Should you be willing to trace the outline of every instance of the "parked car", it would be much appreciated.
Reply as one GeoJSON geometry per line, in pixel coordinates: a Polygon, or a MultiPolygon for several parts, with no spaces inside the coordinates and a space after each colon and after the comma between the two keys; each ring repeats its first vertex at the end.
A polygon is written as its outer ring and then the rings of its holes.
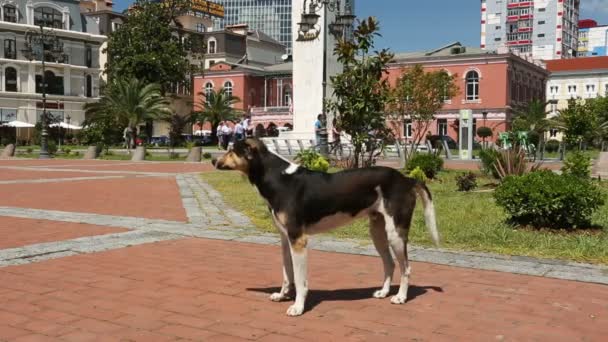
{"type": "Polygon", "coordinates": [[[169,142],[169,137],[167,136],[153,136],[150,141],[151,144],[157,146],[164,146],[168,144],[169,142]]]}
{"type": "Polygon", "coordinates": [[[445,141],[447,144],[449,149],[458,149],[458,144],[454,139],[449,136],[443,135],[432,135],[427,139],[431,141],[431,144],[434,149],[443,147],[442,145],[442,141],[445,141]]]}

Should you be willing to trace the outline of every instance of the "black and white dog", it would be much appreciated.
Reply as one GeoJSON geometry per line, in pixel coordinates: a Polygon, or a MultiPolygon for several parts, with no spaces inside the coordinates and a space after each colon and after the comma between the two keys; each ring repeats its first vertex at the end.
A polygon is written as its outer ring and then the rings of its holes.
{"type": "Polygon", "coordinates": [[[438,244],[439,236],[436,226],[434,208],[430,192],[424,184],[404,176],[394,169],[383,167],[377,167],[347,170],[333,174],[312,171],[295,164],[268,150],[262,141],[255,139],[248,139],[235,143],[232,149],[213,163],[219,170],[237,170],[245,174],[267,203],[273,220],[281,235],[283,259],[283,282],[280,292],[270,295],[271,301],[280,301],[292,298],[295,284],[295,302],[287,311],[288,316],[297,316],[303,313],[308,290],[307,275],[307,236],[320,233],[343,225],[357,218],[368,216],[370,220],[370,231],[373,242],[383,262],[384,276],[383,286],[372,295],[377,298],[384,298],[388,295],[395,265],[391,256],[389,245],[397,259],[401,273],[400,287],[398,293],[390,299],[393,304],[406,303],[410,272],[407,253],[408,234],[418,193],[423,202],[425,221],[434,242],[438,244]]]}

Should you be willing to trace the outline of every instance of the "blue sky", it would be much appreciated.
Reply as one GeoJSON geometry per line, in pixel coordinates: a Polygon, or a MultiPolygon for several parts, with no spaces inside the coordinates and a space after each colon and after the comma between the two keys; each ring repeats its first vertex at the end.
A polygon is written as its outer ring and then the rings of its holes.
{"type": "MultiPolygon", "coordinates": [[[[412,51],[433,49],[454,41],[458,41],[469,46],[479,46],[480,42],[481,14],[479,0],[426,0],[422,1],[404,0],[356,0],[356,14],[360,17],[376,16],[380,22],[382,37],[377,40],[377,48],[389,48],[395,52],[412,51]]],[[[581,0],[581,18],[593,18],[601,24],[608,24],[608,0],[581,0]]],[[[128,6],[133,0],[114,0],[115,8],[120,11],[128,6]]]]}

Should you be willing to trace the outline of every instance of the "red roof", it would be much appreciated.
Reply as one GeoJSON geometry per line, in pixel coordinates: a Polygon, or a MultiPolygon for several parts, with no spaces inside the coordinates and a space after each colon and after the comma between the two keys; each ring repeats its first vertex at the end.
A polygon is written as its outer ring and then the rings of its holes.
{"type": "Polygon", "coordinates": [[[551,72],[570,71],[597,70],[595,69],[608,69],[608,57],[600,56],[602,57],[586,57],[578,58],[562,59],[552,60],[546,61],[547,70],[551,72]]]}
{"type": "Polygon", "coordinates": [[[598,26],[597,22],[595,20],[589,19],[581,19],[583,20],[579,20],[578,25],[579,29],[591,28],[594,27],[598,26]]]}

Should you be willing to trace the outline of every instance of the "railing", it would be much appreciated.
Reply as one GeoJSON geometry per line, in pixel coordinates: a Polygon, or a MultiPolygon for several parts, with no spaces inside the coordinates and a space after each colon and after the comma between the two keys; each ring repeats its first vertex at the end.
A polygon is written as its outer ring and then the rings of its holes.
{"type": "Polygon", "coordinates": [[[251,108],[251,115],[254,116],[279,115],[292,115],[292,113],[290,109],[290,107],[254,107],[256,108],[251,108]]]}

